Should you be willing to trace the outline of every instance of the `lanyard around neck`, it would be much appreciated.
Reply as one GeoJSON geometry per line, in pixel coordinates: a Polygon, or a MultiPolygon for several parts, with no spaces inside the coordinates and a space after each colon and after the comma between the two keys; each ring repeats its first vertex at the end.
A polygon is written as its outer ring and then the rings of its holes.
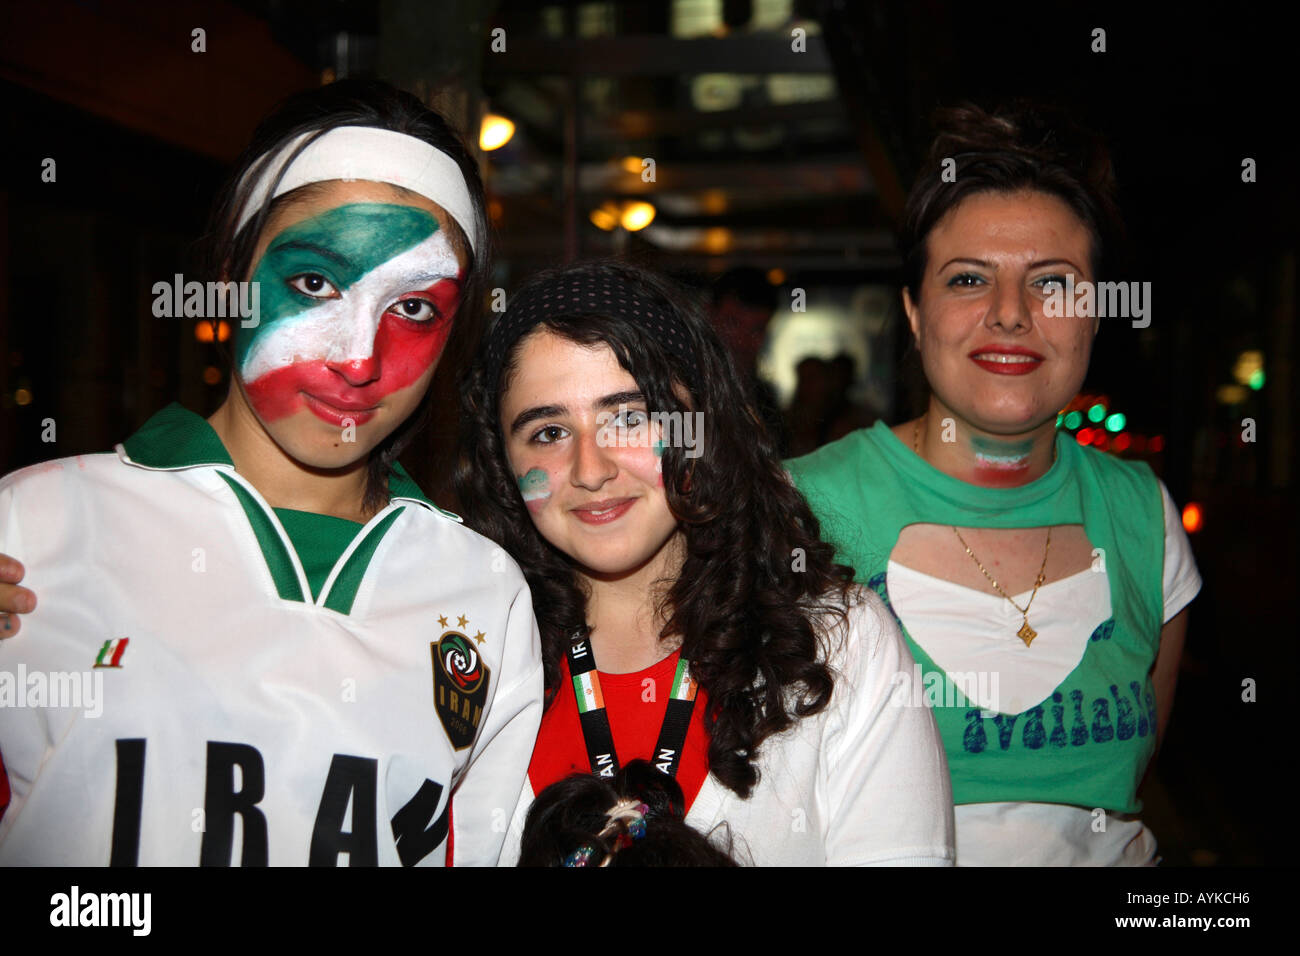
{"type": "MultiPolygon", "coordinates": [[[[584,741],[593,775],[611,777],[618,773],[619,767],[590,640],[584,635],[574,639],[567,649],[567,660],[572,678],[584,741]]],[[[662,772],[675,777],[688,731],[697,691],[696,682],[690,677],[688,660],[680,654],[664,719],[651,763],[662,772]]]]}

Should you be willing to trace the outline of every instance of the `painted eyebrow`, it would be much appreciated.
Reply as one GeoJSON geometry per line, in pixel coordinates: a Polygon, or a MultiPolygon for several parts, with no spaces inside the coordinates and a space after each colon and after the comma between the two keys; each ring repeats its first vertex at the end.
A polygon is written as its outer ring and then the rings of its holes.
{"type": "MultiPolygon", "coordinates": [[[[963,257],[959,257],[950,260],[939,268],[939,272],[954,264],[967,264],[996,271],[996,265],[988,261],[963,257]]],[[[1079,271],[1077,266],[1071,260],[1060,258],[1038,260],[1028,265],[1026,269],[1035,269],[1049,266],[1064,265],[1079,271]]]]}
{"type": "Polygon", "coordinates": [[[337,265],[347,268],[353,265],[351,260],[334,250],[305,240],[287,240],[273,245],[273,251],[290,250],[311,252],[333,262],[337,265]]]}
{"type": "MultiPolygon", "coordinates": [[[[512,437],[534,421],[548,418],[561,417],[569,413],[568,407],[563,405],[543,405],[529,408],[519,414],[510,425],[509,432],[512,437]]],[[[640,391],[632,390],[606,395],[593,402],[593,408],[604,410],[618,407],[623,404],[630,404],[644,402],[644,395],[640,391]]]]}
{"type": "Polygon", "coordinates": [[[458,274],[432,273],[420,273],[408,277],[404,276],[400,278],[399,284],[412,285],[423,283],[435,284],[445,281],[451,281],[459,287],[464,285],[458,274]]]}

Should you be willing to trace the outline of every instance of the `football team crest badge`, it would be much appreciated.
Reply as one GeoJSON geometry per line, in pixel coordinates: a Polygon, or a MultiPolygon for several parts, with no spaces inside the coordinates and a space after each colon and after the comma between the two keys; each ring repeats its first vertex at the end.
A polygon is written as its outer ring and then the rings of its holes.
{"type": "MultiPolygon", "coordinates": [[[[455,750],[460,750],[470,746],[474,741],[487,697],[490,678],[490,670],[478,652],[473,640],[457,630],[446,630],[438,641],[431,642],[431,647],[435,708],[444,729],[455,750]]],[[[465,618],[461,617],[457,622],[464,626],[465,618]]]]}

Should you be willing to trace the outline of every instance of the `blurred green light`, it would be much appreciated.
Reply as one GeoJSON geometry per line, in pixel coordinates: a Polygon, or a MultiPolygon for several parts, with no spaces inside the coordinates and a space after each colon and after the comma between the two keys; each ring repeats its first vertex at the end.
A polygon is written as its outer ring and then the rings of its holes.
{"type": "Polygon", "coordinates": [[[1095,423],[1101,423],[1106,414],[1106,409],[1101,403],[1092,405],[1088,410],[1088,416],[1089,420],[1095,423]]]}
{"type": "Polygon", "coordinates": [[[1106,430],[1112,432],[1119,432],[1123,430],[1126,424],[1126,417],[1121,413],[1113,413],[1106,418],[1105,423],[1106,430]]]}
{"type": "Polygon", "coordinates": [[[1064,419],[1064,414],[1059,412],[1056,421],[1056,427],[1059,428],[1061,427],[1064,419]]]}
{"type": "Polygon", "coordinates": [[[1064,422],[1065,427],[1070,430],[1075,430],[1082,424],[1083,418],[1082,414],[1077,411],[1071,411],[1065,415],[1064,422]]]}
{"type": "Polygon", "coordinates": [[[1257,391],[1261,389],[1265,382],[1265,374],[1263,368],[1259,368],[1252,372],[1249,378],[1248,384],[1251,389],[1257,391]]]}

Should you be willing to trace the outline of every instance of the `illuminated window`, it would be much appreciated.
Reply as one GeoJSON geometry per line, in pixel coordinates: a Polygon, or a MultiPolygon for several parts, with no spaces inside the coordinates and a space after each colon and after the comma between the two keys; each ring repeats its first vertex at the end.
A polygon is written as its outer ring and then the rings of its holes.
{"type": "Polygon", "coordinates": [[[611,35],[616,33],[615,8],[613,3],[585,3],[578,5],[576,13],[576,25],[577,33],[580,38],[588,38],[611,35]]]}
{"type": "Polygon", "coordinates": [[[673,0],[670,18],[670,31],[673,36],[682,38],[701,37],[715,34],[722,29],[722,0],[673,0]]]}

